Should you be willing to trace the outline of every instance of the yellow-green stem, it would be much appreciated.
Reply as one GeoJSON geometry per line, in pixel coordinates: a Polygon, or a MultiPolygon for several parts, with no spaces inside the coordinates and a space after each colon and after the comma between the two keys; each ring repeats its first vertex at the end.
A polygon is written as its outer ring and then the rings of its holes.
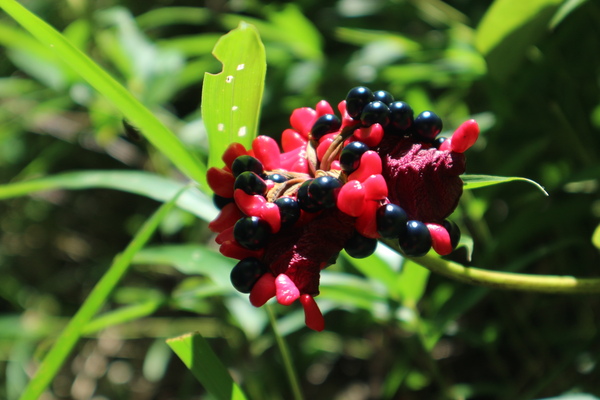
{"type": "MultiPolygon", "coordinates": [[[[579,278],[571,276],[547,275],[528,274],[496,271],[472,267],[468,267],[446,260],[434,255],[427,255],[423,257],[413,257],[413,261],[435,273],[438,273],[452,279],[465,283],[499,289],[560,294],[585,294],[600,293],[600,278],[579,278]]],[[[385,242],[400,252],[398,245],[390,241],[385,242]]]]}

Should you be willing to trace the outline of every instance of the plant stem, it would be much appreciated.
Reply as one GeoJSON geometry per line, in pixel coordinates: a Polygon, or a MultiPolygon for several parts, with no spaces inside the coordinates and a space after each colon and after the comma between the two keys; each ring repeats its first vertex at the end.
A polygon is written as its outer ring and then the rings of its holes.
{"type": "Polygon", "coordinates": [[[490,287],[498,289],[560,294],[581,294],[600,293],[600,278],[578,278],[571,276],[541,275],[494,271],[471,267],[466,267],[462,265],[430,255],[413,258],[413,261],[433,272],[437,273],[458,281],[470,284],[490,287]]]}
{"type": "MultiPolygon", "coordinates": [[[[579,278],[571,276],[545,275],[527,274],[496,271],[472,267],[466,267],[457,263],[443,259],[438,256],[429,254],[422,257],[412,257],[411,260],[433,272],[464,283],[498,289],[559,294],[593,294],[600,293],[600,278],[579,278]]],[[[389,246],[401,254],[403,254],[397,242],[390,240],[382,240],[389,246]]]]}
{"type": "Polygon", "coordinates": [[[295,400],[303,400],[303,397],[296,372],[294,368],[289,349],[284,339],[279,332],[275,316],[271,306],[265,305],[271,326],[280,352],[283,360],[285,370],[292,390],[293,396],[295,400]]]}

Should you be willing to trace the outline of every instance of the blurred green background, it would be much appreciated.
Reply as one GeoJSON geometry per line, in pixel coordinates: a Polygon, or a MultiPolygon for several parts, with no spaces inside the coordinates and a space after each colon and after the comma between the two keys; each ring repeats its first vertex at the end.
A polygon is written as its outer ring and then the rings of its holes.
{"type": "MultiPolygon", "coordinates": [[[[451,256],[455,261],[484,268],[556,275],[600,276],[600,195],[600,4],[583,0],[479,1],[399,0],[279,1],[211,0],[204,2],[159,0],[145,1],[29,0],[21,3],[60,31],[126,87],[204,161],[208,153],[206,136],[199,113],[203,74],[221,70],[211,51],[219,37],[243,20],[256,25],[266,46],[268,65],[260,133],[276,137],[288,126],[291,110],[325,99],[336,105],[354,85],[388,90],[418,111],[433,110],[443,118],[447,134],[469,117],[477,118],[483,133],[468,155],[467,173],[528,177],[544,185],[550,197],[520,182],[466,192],[453,218],[473,243],[471,260],[465,246],[451,256]]],[[[307,399],[538,399],[585,393],[600,397],[600,301],[597,295],[573,296],[506,292],[462,285],[405,262],[382,251],[380,257],[361,261],[342,259],[325,274],[319,303],[326,312],[327,330],[320,334],[305,329],[299,308],[276,307],[307,399]],[[399,277],[400,288],[393,293],[373,268],[399,277]]],[[[225,283],[232,261],[216,255],[194,263],[194,252],[215,250],[208,224],[188,211],[176,210],[164,221],[151,249],[140,255],[105,311],[128,307],[137,310],[122,323],[107,323],[103,330],[90,330],[43,399],[207,399],[202,388],[163,342],[165,338],[199,330],[253,399],[289,399],[291,395],[264,311],[253,309],[225,283]]],[[[158,203],[145,197],[113,190],[96,189],[79,191],[54,190],[0,201],[0,398],[17,399],[40,358],[110,264],[158,203]]],[[[182,182],[182,177],[161,153],[123,126],[123,115],[5,14],[0,12],[0,178],[4,184],[75,170],[145,170],[182,182]]]]}

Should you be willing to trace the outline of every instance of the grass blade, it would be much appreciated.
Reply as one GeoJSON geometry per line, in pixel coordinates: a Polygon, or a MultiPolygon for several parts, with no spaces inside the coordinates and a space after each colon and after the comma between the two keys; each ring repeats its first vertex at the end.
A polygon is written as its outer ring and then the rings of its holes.
{"type": "Polygon", "coordinates": [[[87,324],[102,307],[116,286],[127,271],[135,254],[145,245],[156,230],[163,219],[174,206],[178,196],[184,191],[182,190],[169,202],[164,204],[146,221],[122,254],[117,256],[107,271],[93,289],[81,307],[69,322],[43,360],[39,368],[21,396],[20,400],[37,400],[52,381],[68,356],[81,337],[87,324]]]}
{"type": "Polygon", "coordinates": [[[219,359],[210,347],[208,343],[199,333],[194,334],[188,334],[167,340],[167,343],[171,348],[189,369],[196,378],[202,383],[206,390],[218,400],[242,400],[246,398],[240,387],[235,383],[219,359]]]}
{"type": "Polygon", "coordinates": [[[461,176],[464,183],[464,189],[474,189],[489,186],[510,182],[517,181],[522,181],[527,182],[535,186],[540,190],[548,197],[548,194],[542,185],[532,180],[526,178],[518,177],[508,177],[488,175],[468,175],[466,174],[461,176]]]}
{"type": "MultiPolygon", "coordinates": [[[[119,171],[92,170],[68,172],[22,182],[17,182],[4,185],[0,185],[0,200],[22,196],[41,191],[62,189],[79,190],[94,188],[102,188],[119,190],[144,196],[162,202],[169,201],[185,184],[150,173],[138,171],[119,171]]],[[[208,197],[200,191],[190,187],[187,191],[180,196],[177,201],[177,206],[207,221],[212,220],[218,212],[208,197]]]]}
{"type": "Polygon", "coordinates": [[[170,130],[119,83],[87,56],[70,43],[66,38],[52,27],[14,0],[0,0],[0,6],[14,19],[44,45],[55,52],[59,58],[76,72],[93,87],[113,103],[135,127],[139,128],[148,140],[177,167],[190,178],[206,187],[205,166],[190,152],[186,148],[170,130]]]}

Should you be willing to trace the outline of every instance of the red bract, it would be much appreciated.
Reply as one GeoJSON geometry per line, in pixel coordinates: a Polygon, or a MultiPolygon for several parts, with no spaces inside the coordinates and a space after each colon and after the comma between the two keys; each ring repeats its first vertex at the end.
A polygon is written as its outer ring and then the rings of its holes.
{"type": "MultiPolygon", "coordinates": [[[[361,122],[360,115],[363,99],[352,98],[353,93],[369,94],[367,88],[349,91],[348,98],[337,105],[342,117],[338,120],[331,105],[325,101],[319,102],[314,109],[306,107],[294,110],[290,118],[290,127],[281,134],[281,149],[275,140],[266,136],[257,136],[249,150],[236,143],[230,145],[223,155],[224,168],[210,168],[207,177],[208,183],[224,205],[220,215],[208,226],[219,235],[215,238],[223,255],[241,260],[232,272],[235,288],[249,294],[251,304],[260,307],[272,297],[285,306],[299,300],[305,312],[305,322],[309,328],[319,331],[324,329],[324,319],[314,299],[319,293],[320,271],[334,262],[343,248],[354,257],[366,257],[373,252],[381,235],[398,239],[401,248],[407,256],[421,256],[431,248],[442,255],[449,254],[457,244],[460,233],[457,226],[445,219],[455,208],[462,192],[461,175],[465,168],[464,152],[476,142],[479,131],[476,121],[470,120],[461,125],[452,136],[436,148],[432,139],[441,129],[441,119],[428,111],[429,121],[437,121],[431,129],[422,124],[412,129],[413,111],[405,105],[391,109],[379,123],[361,122]],[[263,185],[257,190],[241,178],[250,174],[256,178],[263,185]],[[239,156],[246,156],[236,163],[236,178],[232,172],[232,164],[239,156]],[[352,107],[352,119],[346,110],[346,102],[352,107]],[[243,169],[245,165],[252,165],[252,171],[247,173],[243,169]],[[336,122],[326,126],[316,120],[336,122]],[[343,149],[344,163],[339,162],[343,149]]],[[[388,112],[378,103],[377,112],[388,112]]]]}

